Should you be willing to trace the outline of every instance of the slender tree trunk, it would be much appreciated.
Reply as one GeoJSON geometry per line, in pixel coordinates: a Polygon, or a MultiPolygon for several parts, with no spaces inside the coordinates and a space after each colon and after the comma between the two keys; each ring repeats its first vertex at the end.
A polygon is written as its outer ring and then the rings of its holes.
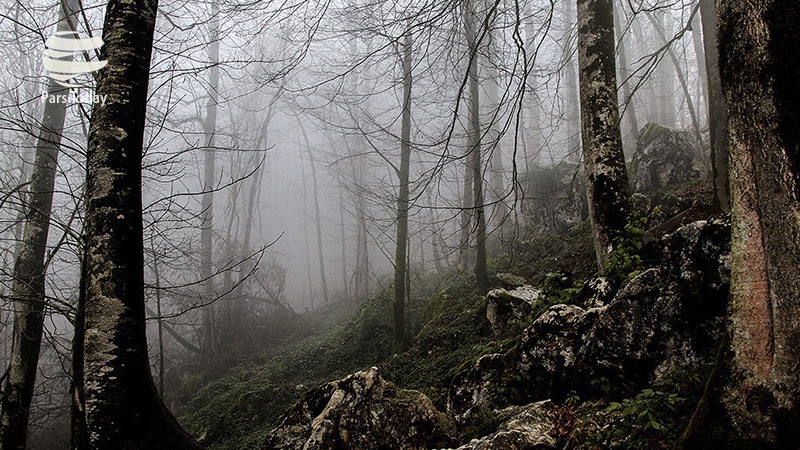
{"type": "Polygon", "coordinates": [[[535,61],[536,57],[536,31],[531,6],[532,2],[525,2],[524,10],[526,15],[524,23],[524,29],[527,49],[526,53],[528,60],[527,90],[525,94],[527,99],[527,113],[524,138],[524,154],[525,170],[530,171],[532,166],[537,165],[540,161],[542,145],[541,132],[541,120],[542,110],[539,99],[535,90],[538,86],[535,61]]]}
{"type": "Polygon", "coordinates": [[[213,280],[213,240],[214,202],[216,154],[216,128],[219,97],[219,21],[218,17],[219,9],[218,3],[214,0],[212,4],[208,53],[210,66],[209,71],[209,96],[206,107],[207,113],[204,121],[205,145],[203,191],[201,205],[202,209],[201,220],[201,276],[203,280],[203,302],[208,304],[202,310],[202,339],[203,359],[207,361],[211,359],[216,352],[216,341],[214,303],[216,295],[213,280]]]}
{"type": "Polygon", "coordinates": [[[161,306],[162,306],[160,286],[160,276],[158,262],[158,256],[155,252],[155,248],[153,248],[153,267],[155,282],[155,291],[156,307],[157,325],[158,347],[158,393],[162,400],[166,403],[166,398],[164,394],[165,359],[163,332],[164,326],[161,306]]]}
{"type": "Polygon", "coordinates": [[[713,0],[700,0],[699,4],[703,29],[706,70],[708,78],[708,115],[710,134],[712,173],[714,188],[714,203],[726,212],[730,206],[729,166],[728,147],[727,111],[720,78],[720,70],[719,45],[717,35],[717,18],[716,9],[713,0]]]}
{"type": "Polygon", "coordinates": [[[460,213],[460,233],[458,257],[458,265],[463,269],[467,269],[470,264],[471,254],[470,243],[471,227],[473,212],[472,207],[474,206],[473,189],[473,175],[472,162],[469,145],[468,144],[464,157],[464,167],[462,183],[462,196],[461,201],[462,209],[460,213]]]}
{"type": "Polygon", "coordinates": [[[702,107],[708,108],[708,81],[707,66],[703,44],[704,39],[702,30],[701,19],[701,14],[696,13],[691,22],[693,47],[696,58],[698,73],[698,79],[700,91],[703,99],[703,103],[698,102],[698,110],[702,107]]]}
{"type": "Polygon", "coordinates": [[[345,223],[344,214],[345,206],[341,183],[338,187],[340,218],[340,229],[342,276],[342,291],[346,300],[350,300],[349,286],[347,274],[347,255],[346,246],[345,223]]]}
{"type": "MultiPolygon", "coordinates": [[[[683,90],[690,116],[692,121],[694,134],[698,144],[702,144],[702,139],[700,131],[700,125],[688,85],[682,71],[680,62],[671,47],[667,47],[666,51],[671,61],[683,90]]],[[[666,46],[668,39],[663,30],[651,15],[647,16],[659,36],[661,43],[666,46]]],[[[673,104],[671,97],[668,103],[673,104]]]]}
{"type": "Polygon", "coordinates": [[[717,3],[719,18],[720,66],[722,86],[727,103],[732,188],[731,192],[733,227],[731,275],[731,299],[728,310],[732,353],[731,369],[723,396],[723,403],[731,421],[730,448],[747,449],[800,448],[800,347],[800,238],[800,91],[796,88],[800,68],[800,4],[792,0],[763,0],[759,2],[721,0],[717,3]]]}
{"type": "Polygon", "coordinates": [[[147,347],[144,299],[141,170],[149,71],[157,6],[156,0],[130,2],[110,0],[107,7],[103,36],[102,58],[108,60],[108,67],[100,72],[96,93],[109,99],[107,104],[94,104],[87,150],[86,214],[84,227],[86,242],[80,311],[84,312],[80,333],[84,341],[76,356],[82,356],[83,367],[75,373],[84,395],[81,407],[75,409],[84,417],[75,421],[86,423],[85,441],[76,442],[77,448],[104,449],[142,448],[175,450],[200,448],[181,428],[159,398],[151,375],[147,347]]]}
{"type": "Polygon", "coordinates": [[[322,234],[322,217],[320,212],[319,201],[317,173],[315,167],[315,163],[310,144],[306,131],[301,122],[297,121],[305,141],[311,167],[312,179],[313,199],[315,211],[316,223],[316,231],[318,250],[320,274],[324,304],[328,306],[329,300],[325,267],[325,261],[322,234]]]}
{"type": "Polygon", "coordinates": [[[628,217],[629,189],[619,123],[614,44],[613,4],[612,0],[578,0],[578,46],[579,54],[584,171],[587,177],[589,208],[598,267],[603,269],[615,244],[615,239],[624,235],[628,217]]]}
{"type": "Polygon", "coordinates": [[[405,34],[402,48],[403,52],[402,66],[403,70],[403,97],[401,143],[401,157],[399,171],[399,191],[397,203],[396,247],[395,258],[393,311],[394,337],[395,352],[405,351],[407,347],[407,340],[405,328],[405,312],[407,265],[408,228],[409,196],[409,180],[411,145],[411,117],[412,65],[412,42],[410,34],[405,34]]]}
{"type": "Polygon", "coordinates": [[[467,40],[470,51],[470,63],[468,76],[469,90],[469,105],[468,112],[469,118],[468,143],[474,200],[473,204],[476,227],[475,243],[476,249],[474,272],[476,279],[476,284],[479,291],[485,294],[488,290],[488,282],[486,244],[486,231],[485,210],[483,190],[483,177],[481,155],[481,135],[480,112],[479,83],[477,61],[477,38],[472,0],[469,0],[465,9],[465,21],[467,40]]]}
{"type": "Polygon", "coordinates": [[[309,302],[310,300],[310,309],[314,310],[313,288],[313,284],[311,272],[311,253],[309,237],[308,222],[308,210],[306,177],[304,160],[302,156],[300,157],[301,169],[303,204],[303,224],[305,247],[305,263],[307,279],[309,302]]]}
{"type": "Polygon", "coordinates": [[[573,7],[573,3],[569,1],[563,1],[563,7],[566,50],[564,72],[565,72],[567,96],[565,104],[567,109],[566,116],[568,138],[567,143],[568,159],[570,162],[577,163],[581,160],[581,132],[579,106],[580,105],[578,85],[576,74],[578,70],[575,63],[575,43],[572,32],[572,29],[575,18],[573,7]]]}
{"type": "Polygon", "coordinates": [[[623,95],[627,103],[625,110],[623,114],[627,117],[629,125],[631,129],[631,143],[626,147],[630,148],[631,156],[635,150],[636,143],[638,136],[640,130],[631,88],[630,84],[626,46],[620,19],[618,14],[615,14],[614,19],[616,34],[618,45],[619,67],[619,71],[621,78],[623,95]]]}
{"type": "MultiPolygon", "coordinates": [[[[3,392],[0,416],[0,441],[5,449],[25,449],[30,411],[43,332],[45,301],[45,281],[46,265],[45,261],[58,156],[65,120],[66,102],[49,103],[45,104],[27,197],[27,212],[24,222],[23,236],[15,260],[11,293],[14,304],[14,316],[12,342],[9,366],[3,392]]],[[[57,30],[62,32],[73,30],[78,7],[73,1],[60,3],[57,30]]],[[[48,86],[48,95],[65,95],[69,90],[51,79],[48,86]]]]}
{"type": "MultiPolygon", "coordinates": [[[[658,122],[664,126],[673,127],[677,125],[674,96],[675,92],[674,83],[674,77],[664,58],[661,58],[655,70],[656,80],[658,84],[657,88],[658,96],[658,122]]],[[[656,19],[652,22],[654,30],[661,35],[670,35],[669,24],[665,19],[667,14],[663,9],[658,9],[654,12],[656,19]]],[[[660,43],[656,47],[661,47],[660,43]]]]}

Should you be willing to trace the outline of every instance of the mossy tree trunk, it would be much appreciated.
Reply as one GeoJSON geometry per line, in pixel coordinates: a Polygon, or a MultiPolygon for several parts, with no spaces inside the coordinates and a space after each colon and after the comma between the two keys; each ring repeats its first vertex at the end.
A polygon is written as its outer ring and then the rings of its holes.
{"type": "Polygon", "coordinates": [[[100,56],[109,63],[100,73],[96,89],[98,95],[108,95],[107,104],[94,104],[89,134],[87,157],[85,238],[79,324],[77,335],[83,337],[75,356],[83,363],[75,369],[76,382],[82,395],[73,411],[81,416],[73,422],[86,428],[75,432],[83,438],[74,440],[74,449],[197,449],[201,448],[181,428],[158,396],[150,371],[145,324],[141,181],[142,157],[149,70],[157,8],[157,0],[122,1],[110,0],[107,6],[103,35],[104,45],[100,56]]]}
{"type": "Polygon", "coordinates": [[[597,262],[600,270],[606,265],[617,238],[624,236],[628,218],[629,198],[629,186],[623,151],[619,119],[616,74],[613,4],[612,0],[578,0],[578,37],[579,73],[584,170],[586,174],[590,215],[597,262]]]}
{"type": "Polygon", "coordinates": [[[733,229],[731,299],[729,306],[729,325],[732,355],[731,368],[722,399],[731,423],[730,448],[800,448],[800,346],[800,182],[800,91],[796,88],[800,75],[800,5],[794,0],[764,0],[757,2],[738,0],[718,0],[721,83],[727,101],[733,229]]]}

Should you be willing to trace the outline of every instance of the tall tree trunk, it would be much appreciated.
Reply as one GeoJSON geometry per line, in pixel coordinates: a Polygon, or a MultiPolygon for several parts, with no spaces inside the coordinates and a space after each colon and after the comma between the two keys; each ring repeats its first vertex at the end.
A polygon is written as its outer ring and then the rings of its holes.
{"type": "Polygon", "coordinates": [[[219,97],[219,6],[216,0],[211,3],[211,17],[209,25],[209,44],[208,48],[209,58],[209,95],[206,107],[207,112],[203,126],[205,135],[203,193],[201,203],[201,274],[203,289],[202,301],[207,304],[202,309],[202,346],[203,352],[202,359],[208,361],[216,352],[216,342],[214,304],[216,294],[213,279],[213,232],[216,153],[216,132],[219,97]]]}
{"type": "MultiPolygon", "coordinates": [[[[677,125],[677,117],[674,98],[675,92],[673,74],[664,58],[662,57],[655,69],[654,75],[657,83],[658,101],[658,122],[664,126],[673,127],[677,125]]],[[[652,23],[654,30],[661,35],[670,35],[669,24],[665,19],[667,14],[663,9],[657,9],[653,14],[657,17],[652,23]]],[[[658,48],[662,47],[663,42],[659,42],[656,46],[658,48]]]]}
{"type": "MultiPolygon", "coordinates": [[[[663,29],[659,25],[652,16],[648,14],[647,16],[657,33],[660,39],[662,45],[666,46],[666,51],[672,63],[685,96],[687,106],[692,122],[694,134],[698,144],[702,144],[702,139],[700,131],[700,125],[697,114],[688,85],[682,71],[680,62],[671,47],[667,46],[668,42],[668,38],[665,34],[663,29]]],[[[671,98],[668,103],[674,104],[671,98]]],[[[696,13],[696,8],[693,13],[696,13]]]]}
{"type": "Polygon", "coordinates": [[[486,34],[488,41],[485,46],[486,55],[481,69],[485,72],[486,94],[486,103],[484,108],[488,127],[486,135],[489,151],[489,197],[492,204],[491,221],[494,227],[500,227],[508,214],[508,207],[505,201],[505,190],[502,136],[500,94],[500,81],[497,67],[500,61],[500,50],[497,43],[499,33],[495,29],[497,13],[494,4],[494,0],[484,0],[486,10],[490,16],[487,21],[489,29],[486,34]]]}
{"type": "Polygon", "coordinates": [[[82,367],[76,374],[84,396],[82,405],[75,410],[84,417],[75,421],[85,423],[85,441],[76,442],[77,448],[104,449],[142,448],[153,449],[197,449],[201,448],[181,428],[158,396],[150,370],[146,334],[143,270],[141,171],[149,70],[158,1],[146,0],[138,2],[110,0],[107,7],[103,36],[102,58],[108,59],[108,66],[100,74],[96,89],[97,94],[108,97],[107,104],[94,104],[87,148],[86,213],[84,228],[86,239],[82,293],[83,323],[79,333],[84,339],[76,356],[82,356],[82,367]]]}
{"type": "MultiPolygon", "coordinates": [[[[14,316],[11,355],[3,392],[0,416],[0,441],[5,449],[25,449],[29,417],[43,332],[45,301],[45,261],[58,156],[65,120],[66,102],[47,102],[44,109],[27,197],[27,212],[24,222],[23,236],[15,260],[11,293],[14,304],[14,316]]],[[[57,31],[63,32],[73,30],[79,6],[73,1],[61,2],[57,31]]],[[[48,85],[48,96],[65,95],[69,90],[51,79],[48,85]]]]}
{"type": "Polygon", "coordinates": [[[720,78],[720,70],[719,45],[717,35],[717,16],[714,0],[699,0],[703,31],[703,39],[705,54],[706,71],[708,78],[708,115],[710,134],[712,173],[714,189],[714,203],[726,212],[730,206],[730,200],[728,144],[727,113],[725,101],[720,78]]]}
{"type": "Polygon", "coordinates": [[[563,1],[564,24],[565,42],[567,43],[565,49],[566,52],[564,70],[566,81],[566,88],[567,94],[565,104],[567,109],[566,113],[567,131],[568,135],[567,142],[568,159],[570,162],[577,163],[581,160],[581,132],[579,106],[580,99],[579,98],[578,81],[576,79],[575,52],[575,42],[573,38],[572,29],[575,17],[571,1],[563,1]]]}
{"type": "Polygon", "coordinates": [[[470,240],[473,212],[472,208],[474,204],[473,187],[473,175],[472,163],[469,142],[465,150],[462,184],[462,189],[460,219],[460,233],[458,253],[458,261],[459,267],[466,270],[470,264],[471,257],[470,240]]]}
{"type": "Polygon", "coordinates": [[[640,130],[631,88],[630,84],[627,54],[626,46],[620,19],[619,14],[615,14],[614,21],[618,48],[619,64],[619,72],[622,79],[622,89],[624,98],[627,103],[623,114],[627,117],[630,128],[630,145],[626,146],[629,150],[631,156],[635,150],[638,135],[640,130]]]}
{"type": "Polygon", "coordinates": [[[536,29],[532,10],[532,2],[525,2],[524,6],[525,16],[524,26],[527,61],[528,67],[524,68],[528,71],[526,82],[526,112],[524,140],[524,155],[525,171],[530,171],[532,167],[538,164],[541,157],[540,153],[542,148],[541,123],[542,108],[535,90],[538,85],[535,62],[536,58],[536,29]]]}
{"type": "Polygon", "coordinates": [[[702,97],[703,101],[702,105],[698,100],[698,110],[704,107],[707,111],[708,97],[708,81],[707,66],[703,41],[704,40],[700,14],[695,13],[694,17],[690,20],[691,26],[693,47],[696,58],[698,73],[698,81],[700,94],[698,98],[702,97]]]}
{"type": "Polygon", "coordinates": [[[584,170],[586,174],[590,215],[598,268],[603,269],[615,244],[615,239],[624,235],[628,217],[629,197],[629,186],[622,145],[619,121],[614,45],[613,0],[578,0],[578,44],[579,56],[584,170]]]}
{"type": "Polygon", "coordinates": [[[477,31],[475,27],[475,12],[472,8],[474,0],[468,0],[465,9],[465,23],[467,40],[470,51],[470,58],[468,72],[469,93],[468,122],[468,146],[474,198],[473,208],[476,225],[475,245],[476,249],[474,271],[477,287],[480,292],[485,294],[488,290],[488,282],[486,244],[486,229],[485,210],[483,190],[483,177],[481,151],[481,135],[480,112],[479,83],[477,61],[477,31]]]}
{"type": "Polygon", "coordinates": [[[324,304],[328,306],[329,300],[325,267],[325,261],[322,234],[322,218],[319,205],[318,181],[315,163],[307,133],[301,121],[297,122],[304,138],[310,162],[312,177],[313,200],[316,220],[316,232],[318,251],[320,275],[324,304]]]}
{"type": "Polygon", "coordinates": [[[395,258],[393,312],[394,338],[395,352],[405,351],[407,347],[407,340],[405,326],[405,312],[407,264],[408,228],[409,196],[409,180],[411,145],[411,113],[412,67],[412,44],[411,35],[406,33],[402,47],[403,93],[400,166],[398,171],[399,181],[399,190],[397,203],[396,247],[395,258]]]}
{"type": "Polygon", "coordinates": [[[338,187],[340,220],[340,232],[342,275],[342,291],[345,299],[349,301],[350,297],[349,287],[347,273],[347,253],[346,248],[345,221],[344,216],[345,206],[341,182],[338,187]]]}
{"type": "Polygon", "coordinates": [[[800,347],[800,231],[800,91],[796,88],[800,69],[800,4],[793,0],[766,0],[755,2],[720,0],[718,4],[721,82],[727,103],[732,188],[731,192],[733,225],[731,296],[728,325],[730,330],[732,353],[731,372],[722,398],[732,424],[730,448],[800,448],[800,347]]]}

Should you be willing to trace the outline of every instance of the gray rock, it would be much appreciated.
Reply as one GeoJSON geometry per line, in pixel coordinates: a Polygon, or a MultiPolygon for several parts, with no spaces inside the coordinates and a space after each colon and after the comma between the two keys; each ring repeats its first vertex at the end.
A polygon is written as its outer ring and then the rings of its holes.
{"type": "Polygon", "coordinates": [[[681,186],[691,182],[700,180],[707,176],[708,170],[705,163],[706,158],[702,149],[693,134],[686,130],[672,129],[650,122],[640,131],[635,154],[632,161],[631,180],[633,192],[646,193],[681,186]]]}
{"type": "Polygon", "coordinates": [[[475,439],[464,445],[460,446],[457,450],[516,450],[555,449],[557,441],[553,434],[557,419],[557,408],[549,399],[523,406],[515,406],[494,412],[495,416],[503,422],[495,432],[479,439],[475,439]]]}
{"type": "Polygon", "coordinates": [[[379,376],[376,367],[326,384],[309,392],[285,414],[277,428],[270,433],[259,447],[264,450],[331,450],[335,449],[370,450],[378,448],[419,450],[453,445],[456,441],[454,424],[446,415],[438,411],[424,394],[417,391],[399,389],[379,376]]]}
{"type": "Polygon", "coordinates": [[[574,305],[554,305],[534,322],[524,333],[519,344],[515,364],[516,369],[526,382],[526,399],[533,400],[562,397],[577,386],[583,362],[578,359],[578,350],[586,338],[586,333],[604,312],[605,307],[585,309],[574,305]]]}
{"type": "Polygon", "coordinates": [[[496,383],[504,383],[503,376],[507,366],[504,354],[494,353],[480,357],[476,362],[457,374],[451,383],[448,394],[447,411],[454,419],[459,428],[464,428],[474,423],[483,420],[486,411],[490,411],[496,408],[498,403],[496,396],[496,383]]]}
{"type": "Polygon", "coordinates": [[[508,290],[501,288],[490,291],[487,295],[486,315],[494,333],[499,334],[510,320],[515,319],[521,320],[525,318],[531,311],[534,305],[540,300],[541,292],[530,285],[524,285],[512,290],[508,290]]]}

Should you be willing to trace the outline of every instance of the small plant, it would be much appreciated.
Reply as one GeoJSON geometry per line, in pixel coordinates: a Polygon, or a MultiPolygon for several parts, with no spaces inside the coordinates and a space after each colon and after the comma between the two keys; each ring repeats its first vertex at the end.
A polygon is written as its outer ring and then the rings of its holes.
{"type": "Polygon", "coordinates": [[[643,263],[641,255],[644,241],[644,236],[647,228],[648,218],[635,212],[631,214],[629,222],[625,227],[625,236],[614,238],[614,247],[603,274],[619,283],[638,275],[643,267],[643,263]]]}

